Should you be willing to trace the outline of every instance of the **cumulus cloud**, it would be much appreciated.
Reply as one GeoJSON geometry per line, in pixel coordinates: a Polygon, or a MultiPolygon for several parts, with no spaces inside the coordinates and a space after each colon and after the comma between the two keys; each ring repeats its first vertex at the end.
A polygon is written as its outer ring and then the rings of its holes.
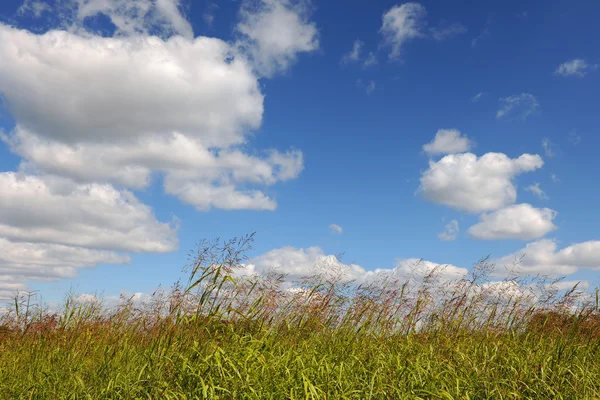
{"type": "Polygon", "coordinates": [[[310,3],[304,0],[293,3],[289,0],[246,0],[240,11],[241,20],[236,28],[242,37],[237,44],[252,61],[252,65],[259,75],[269,77],[286,70],[296,61],[298,53],[316,51],[319,47],[319,40],[317,26],[309,20],[309,13],[310,3]]]}
{"type": "Polygon", "coordinates": [[[175,225],[158,222],[150,207],[142,203],[130,192],[116,190],[113,186],[95,184],[79,185],[60,179],[56,180],[5,172],[0,174],[0,207],[3,211],[0,215],[0,236],[17,241],[77,246],[89,248],[141,252],[168,252],[176,250],[178,246],[175,225]]]}
{"type": "Polygon", "coordinates": [[[342,234],[343,232],[343,228],[340,226],[336,224],[330,224],[329,227],[331,233],[334,234],[342,234]]]}
{"type": "Polygon", "coordinates": [[[308,3],[283,0],[245,1],[241,10],[236,43],[208,37],[195,37],[179,0],[60,0],[51,11],[34,0],[28,0],[18,12],[40,17],[50,11],[58,28],[39,34],[0,24],[0,93],[5,107],[16,122],[14,129],[0,135],[12,151],[23,158],[18,172],[0,172],[0,222],[0,241],[22,252],[9,254],[1,262],[9,276],[22,277],[13,285],[22,285],[27,279],[72,276],[78,268],[100,264],[129,262],[128,252],[168,252],[177,249],[176,224],[159,222],[150,207],[140,202],[128,189],[148,188],[154,176],[161,176],[165,191],[203,211],[212,208],[274,210],[277,203],[263,192],[263,187],[298,177],[304,166],[301,151],[251,150],[247,141],[262,124],[264,98],[258,80],[292,66],[298,53],[318,49],[317,29],[308,19],[308,3]],[[86,21],[99,15],[104,15],[114,24],[114,31],[95,32],[86,21]],[[17,254],[40,259],[39,275],[28,274],[25,267],[14,260],[17,254]]]}
{"type": "Polygon", "coordinates": [[[460,279],[467,275],[468,271],[450,264],[438,264],[434,262],[415,259],[398,259],[395,268],[385,269],[379,269],[368,271],[356,264],[345,264],[333,255],[327,255],[318,247],[311,247],[304,249],[289,246],[272,250],[250,260],[242,273],[249,274],[264,274],[269,271],[274,270],[287,275],[287,282],[288,286],[304,277],[317,273],[324,273],[326,277],[353,280],[358,284],[368,283],[380,278],[388,277],[401,280],[414,279],[421,279],[435,269],[439,273],[438,277],[443,280],[449,280],[460,279]]]}
{"type": "Polygon", "coordinates": [[[274,201],[256,188],[237,189],[239,185],[269,185],[296,177],[303,169],[301,151],[281,153],[270,149],[263,158],[245,154],[238,147],[247,142],[247,135],[261,125],[263,110],[263,96],[250,66],[244,58],[234,57],[230,46],[221,40],[201,37],[191,41],[175,37],[165,41],[151,37],[113,38],[85,37],[62,31],[52,31],[41,36],[0,25],[0,55],[4,61],[0,66],[0,84],[8,107],[18,124],[13,133],[4,139],[28,164],[47,172],[69,177],[81,183],[109,181],[137,189],[149,186],[153,170],[164,173],[167,191],[204,210],[211,207],[273,209],[274,201]],[[189,196],[192,191],[210,195],[214,202],[189,196]],[[20,57],[25,52],[31,57],[20,57]]]}
{"type": "Polygon", "coordinates": [[[499,119],[503,118],[514,119],[525,119],[536,111],[539,107],[538,99],[530,93],[523,93],[519,95],[515,95],[503,98],[500,99],[500,107],[495,116],[499,119]]]}
{"type": "Polygon", "coordinates": [[[558,66],[555,72],[556,75],[560,75],[565,77],[569,77],[573,76],[578,77],[583,77],[591,70],[597,69],[599,65],[590,65],[583,59],[573,59],[562,64],[558,66]]]}
{"type": "Polygon", "coordinates": [[[555,211],[547,208],[535,208],[528,203],[509,206],[491,213],[485,213],[481,215],[479,223],[470,227],[468,231],[471,236],[477,239],[491,240],[508,239],[513,239],[528,240],[537,239],[557,229],[553,222],[557,214],[555,211]]]}
{"type": "Polygon", "coordinates": [[[468,152],[472,147],[473,143],[466,135],[462,135],[459,130],[451,129],[439,129],[433,140],[423,146],[423,150],[430,156],[442,154],[450,154],[468,152]]]}
{"type": "Polygon", "coordinates": [[[200,140],[209,147],[244,143],[244,128],[255,129],[260,126],[263,110],[263,96],[247,62],[240,58],[227,61],[232,55],[230,45],[218,39],[200,37],[192,41],[175,37],[165,41],[155,37],[110,38],[80,36],[64,31],[52,31],[39,35],[0,25],[0,86],[10,112],[22,127],[44,137],[71,144],[83,142],[126,143],[151,135],[177,132],[200,140]]]}
{"type": "Polygon", "coordinates": [[[533,171],[543,166],[543,159],[538,155],[524,154],[514,160],[502,153],[488,153],[480,157],[470,153],[461,154],[450,154],[438,161],[431,160],[428,168],[422,175],[420,180],[421,184],[419,190],[424,198],[432,202],[449,206],[456,209],[473,213],[477,213],[499,209],[515,202],[517,197],[516,189],[513,183],[513,179],[520,174],[533,171]]]}
{"type": "Polygon", "coordinates": [[[535,183],[525,188],[525,190],[530,192],[532,193],[539,198],[543,200],[545,200],[549,199],[548,195],[545,192],[540,186],[540,183],[535,183]]]}
{"type": "Polygon", "coordinates": [[[519,261],[516,266],[515,272],[525,275],[533,275],[537,274],[557,276],[568,275],[574,273],[580,268],[587,268],[596,270],[600,269],[600,241],[590,241],[581,243],[577,243],[559,250],[556,241],[548,239],[544,239],[528,244],[525,248],[497,260],[492,261],[498,266],[494,272],[495,276],[503,276],[515,268],[515,262],[519,261]]]}
{"type": "Polygon", "coordinates": [[[455,241],[459,232],[459,222],[456,220],[451,220],[445,227],[445,231],[440,233],[438,236],[442,241],[455,241]]]}
{"type": "Polygon", "coordinates": [[[397,5],[388,10],[383,16],[383,22],[379,32],[383,35],[385,45],[391,47],[389,59],[398,59],[401,55],[403,46],[409,41],[413,39],[425,37],[424,28],[426,24],[425,18],[427,14],[426,10],[420,3],[410,2],[401,5],[397,5]]]}
{"type": "Polygon", "coordinates": [[[77,271],[82,268],[94,267],[103,264],[125,264],[130,262],[130,258],[126,255],[110,251],[89,249],[78,247],[53,244],[26,242],[16,242],[0,237],[0,299],[12,297],[16,290],[25,290],[27,282],[31,280],[44,281],[51,281],[68,278],[77,277],[77,271]]]}

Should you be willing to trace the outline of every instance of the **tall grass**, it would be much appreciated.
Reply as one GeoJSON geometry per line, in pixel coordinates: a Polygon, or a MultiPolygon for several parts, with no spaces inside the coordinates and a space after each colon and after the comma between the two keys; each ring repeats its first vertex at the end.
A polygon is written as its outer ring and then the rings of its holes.
{"type": "Polygon", "coordinates": [[[600,315],[598,296],[585,295],[575,287],[565,292],[557,290],[556,282],[543,277],[517,278],[516,274],[496,283],[490,280],[491,266],[485,258],[476,264],[467,278],[447,281],[440,270],[420,271],[416,264],[413,277],[401,279],[390,272],[360,284],[348,280],[343,269],[324,266],[290,287],[283,275],[274,270],[256,277],[242,274],[245,257],[253,239],[252,235],[225,242],[201,242],[187,269],[189,280],[140,303],[123,297],[118,307],[107,307],[100,301],[79,301],[73,293],[67,296],[60,310],[51,311],[37,305],[31,293],[20,296],[0,318],[0,399],[490,399],[600,399],[600,315]]]}

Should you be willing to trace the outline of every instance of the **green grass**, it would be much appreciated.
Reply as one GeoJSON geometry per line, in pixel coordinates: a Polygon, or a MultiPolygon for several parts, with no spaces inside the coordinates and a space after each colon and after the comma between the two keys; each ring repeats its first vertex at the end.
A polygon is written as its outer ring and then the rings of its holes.
{"type": "Polygon", "coordinates": [[[468,278],[457,282],[442,281],[438,271],[429,271],[424,278],[398,282],[391,277],[360,287],[344,280],[343,271],[324,270],[298,284],[304,290],[288,291],[282,285],[283,277],[274,272],[264,277],[241,278],[235,273],[252,238],[248,237],[225,243],[201,243],[190,269],[190,280],[185,286],[177,285],[165,296],[156,295],[152,301],[137,305],[125,299],[117,309],[107,309],[100,303],[78,303],[69,295],[60,311],[52,313],[17,301],[0,319],[0,399],[523,399],[600,399],[600,317],[597,294],[588,298],[575,289],[561,294],[543,277],[523,279],[506,278],[503,291],[486,284],[491,267],[482,259],[468,278]],[[507,290],[518,284],[522,291],[507,290]]]}

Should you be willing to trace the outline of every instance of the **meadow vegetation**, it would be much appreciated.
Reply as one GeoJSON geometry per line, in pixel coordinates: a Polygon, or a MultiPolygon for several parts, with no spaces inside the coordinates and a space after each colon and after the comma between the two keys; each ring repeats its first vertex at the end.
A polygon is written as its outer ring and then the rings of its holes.
{"type": "Polygon", "coordinates": [[[276,269],[255,277],[240,273],[254,236],[250,235],[225,242],[201,241],[186,270],[190,279],[143,301],[123,297],[118,306],[108,307],[100,301],[83,301],[72,293],[66,297],[60,309],[50,311],[30,297],[19,295],[0,317],[0,399],[527,399],[600,399],[600,314],[597,290],[585,293],[577,287],[560,291],[560,280],[511,274],[498,283],[491,278],[492,267],[485,258],[477,262],[465,279],[447,280],[439,270],[420,271],[417,264],[411,277],[375,273],[372,280],[359,283],[349,280],[343,269],[319,268],[292,285],[276,269]]]}

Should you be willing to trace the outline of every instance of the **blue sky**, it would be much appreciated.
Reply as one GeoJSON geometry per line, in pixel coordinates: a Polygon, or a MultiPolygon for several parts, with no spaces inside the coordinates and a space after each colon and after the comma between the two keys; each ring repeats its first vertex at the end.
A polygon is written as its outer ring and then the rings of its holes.
{"type": "Polygon", "coordinates": [[[458,274],[489,253],[500,265],[524,253],[523,272],[566,275],[568,281],[584,280],[596,284],[600,260],[600,246],[596,155],[600,147],[600,56],[593,40],[600,32],[595,20],[600,4],[589,1],[422,2],[308,1],[268,0],[242,1],[66,0],[45,2],[12,0],[0,4],[0,126],[4,132],[0,148],[0,248],[0,298],[17,289],[39,289],[47,300],[58,300],[72,286],[79,292],[146,293],[175,281],[198,239],[257,233],[250,261],[257,272],[274,265],[296,275],[324,257],[345,252],[343,262],[358,264],[361,272],[404,267],[408,261],[421,258],[433,264],[450,264],[458,274]],[[442,237],[448,224],[453,230],[442,237]]]}

